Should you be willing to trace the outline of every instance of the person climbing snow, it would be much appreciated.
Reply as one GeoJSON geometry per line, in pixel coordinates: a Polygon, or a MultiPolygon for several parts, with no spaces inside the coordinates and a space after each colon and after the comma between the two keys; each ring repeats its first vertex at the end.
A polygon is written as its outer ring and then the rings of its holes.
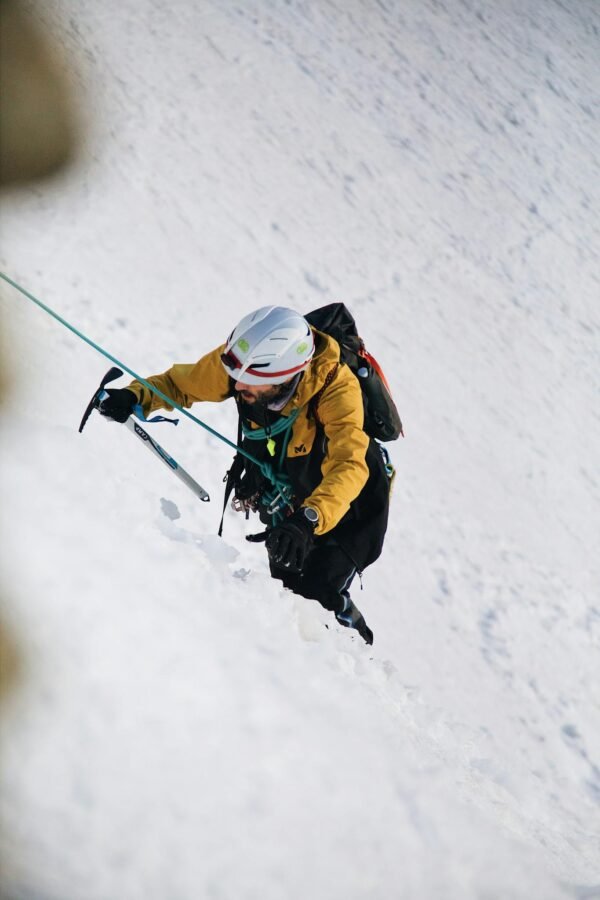
{"type": "MultiPolygon", "coordinates": [[[[276,511],[271,484],[257,464],[238,453],[227,477],[226,501],[233,490],[233,507],[245,513],[257,510],[267,530],[259,535],[248,535],[249,540],[265,540],[271,575],[294,593],[316,600],[344,626],[355,629],[369,645],[374,635],[350,595],[352,579],[380,556],[387,527],[390,483],[380,445],[364,431],[363,396],[358,378],[340,358],[340,344],[331,336],[312,327],[304,316],[289,308],[268,305],[246,315],[233,330],[225,343],[192,364],[179,364],[146,380],[177,404],[188,408],[198,401],[236,400],[239,414],[238,445],[248,450],[257,462],[269,462],[289,481],[293,501],[276,511]]],[[[102,415],[124,423],[139,403],[145,415],[160,407],[173,408],[137,380],[124,389],[109,389],[99,408],[102,415]]]]}

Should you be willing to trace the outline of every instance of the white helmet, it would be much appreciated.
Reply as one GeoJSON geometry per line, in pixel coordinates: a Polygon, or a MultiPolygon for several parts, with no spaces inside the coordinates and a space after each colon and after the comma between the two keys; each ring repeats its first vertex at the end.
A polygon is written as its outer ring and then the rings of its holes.
{"type": "Polygon", "coordinates": [[[313,333],[304,317],[290,308],[267,306],[255,311],[243,318],[228,338],[221,360],[226,371],[234,380],[253,385],[268,385],[284,383],[303,370],[309,365],[315,350],[313,333]]]}

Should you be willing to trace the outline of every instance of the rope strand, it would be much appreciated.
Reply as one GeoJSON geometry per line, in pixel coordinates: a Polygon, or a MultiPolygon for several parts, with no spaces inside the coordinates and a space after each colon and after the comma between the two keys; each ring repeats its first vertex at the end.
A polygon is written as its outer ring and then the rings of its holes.
{"type": "Polygon", "coordinates": [[[83,341],[130,375],[145,387],[165,401],[195,423],[203,428],[257,465],[264,476],[270,480],[278,488],[285,491],[287,486],[278,477],[268,462],[262,462],[195,416],[146,380],[83,333],[52,309],[0,270],[0,277],[15,289],[83,341]]]}

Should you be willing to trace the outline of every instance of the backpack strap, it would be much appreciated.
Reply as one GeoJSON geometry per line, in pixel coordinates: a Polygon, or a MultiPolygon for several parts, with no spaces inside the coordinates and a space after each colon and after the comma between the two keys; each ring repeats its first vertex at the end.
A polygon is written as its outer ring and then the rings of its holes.
{"type": "Polygon", "coordinates": [[[309,402],[309,411],[317,423],[318,424],[322,424],[318,416],[317,409],[321,396],[331,383],[336,376],[339,366],[337,362],[327,375],[324,383],[320,390],[313,396],[309,402]]]}

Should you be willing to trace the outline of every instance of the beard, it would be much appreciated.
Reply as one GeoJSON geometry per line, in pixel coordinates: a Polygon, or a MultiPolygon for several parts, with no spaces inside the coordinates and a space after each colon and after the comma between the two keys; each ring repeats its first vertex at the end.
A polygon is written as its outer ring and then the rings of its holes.
{"type": "Polygon", "coordinates": [[[266,407],[269,404],[275,402],[286,393],[289,388],[289,382],[279,385],[272,385],[269,390],[256,394],[251,391],[240,391],[243,401],[252,405],[256,403],[266,407]]]}

